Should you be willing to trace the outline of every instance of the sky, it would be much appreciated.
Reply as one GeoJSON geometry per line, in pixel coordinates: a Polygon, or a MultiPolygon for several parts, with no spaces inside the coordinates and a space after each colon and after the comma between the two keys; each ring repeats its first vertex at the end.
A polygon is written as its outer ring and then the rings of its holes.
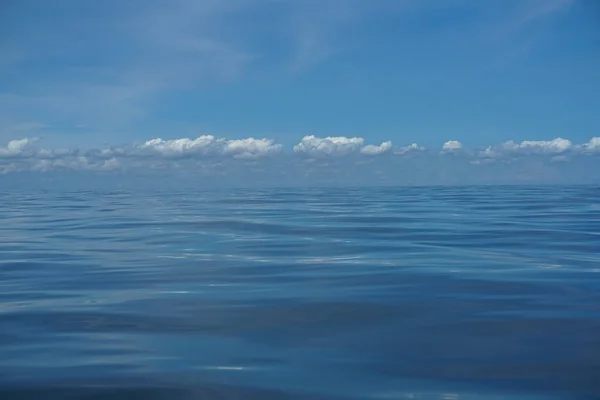
{"type": "Polygon", "coordinates": [[[183,181],[228,182],[236,184],[405,184],[599,182],[600,148],[600,4],[593,0],[136,0],[79,1],[7,0],[0,2],[0,179],[42,175],[34,179],[93,174],[109,180],[131,176],[157,177],[174,174],[183,181]]]}

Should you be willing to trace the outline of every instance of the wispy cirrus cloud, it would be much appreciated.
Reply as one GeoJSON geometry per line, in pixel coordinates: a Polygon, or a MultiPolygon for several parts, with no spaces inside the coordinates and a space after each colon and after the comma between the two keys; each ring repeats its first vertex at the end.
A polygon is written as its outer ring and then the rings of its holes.
{"type": "MultiPolygon", "coordinates": [[[[37,119],[49,135],[73,132],[107,136],[108,140],[114,139],[154,118],[152,113],[161,109],[164,95],[234,82],[247,74],[254,61],[267,57],[272,64],[290,72],[298,72],[315,66],[335,54],[344,41],[336,39],[338,31],[347,24],[360,18],[361,1],[287,2],[244,0],[220,1],[214,0],[134,1],[127,4],[113,0],[100,4],[83,3],[72,0],[61,0],[56,3],[15,2],[8,7],[12,13],[27,19],[31,26],[6,25],[11,40],[2,43],[1,71],[13,76],[12,84],[0,91],[0,108],[5,117],[19,115],[18,124],[37,119]],[[272,52],[273,37],[281,37],[287,50],[278,54],[272,52]],[[248,26],[247,15],[255,15],[264,20],[259,29],[248,26]],[[45,14],[54,14],[55,18],[45,18],[45,14]]],[[[8,132],[9,126],[0,126],[0,132],[8,132]]]]}
{"type": "Polygon", "coordinates": [[[292,72],[298,73],[312,68],[345,50],[349,44],[342,39],[344,32],[360,20],[361,11],[364,7],[365,2],[354,0],[339,1],[335,0],[317,1],[311,0],[300,2],[284,2],[285,6],[291,9],[284,14],[285,22],[283,34],[287,36],[290,43],[291,54],[289,60],[289,67],[292,72]]]}
{"type": "MultiPolygon", "coordinates": [[[[134,0],[130,1],[83,2],[75,0],[9,2],[0,24],[5,34],[0,42],[0,73],[10,77],[0,85],[0,141],[18,137],[40,136],[57,145],[77,141],[80,147],[100,147],[102,143],[128,142],[175,131],[181,136],[191,131],[216,131],[234,137],[235,132],[310,131],[311,126],[293,126],[304,122],[316,96],[342,92],[331,106],[339,111],[365,114],[359,129],[367,131],[366,125],[387,125],[390,133],[396,129],[389,104],[411,97],[404,89],[427,93],[432,98],[454,98],[457,89],[446,83],[453,70],[458,76],[485,68],[497,61],[506,66],[544,38],[551,21],[565,14],[574,0],[507,0],[492,5],[486,2],[451,0],[134,0]],[[382,97],[382,89],[387,83],[397,88],[382,97]],[[239,120],[243,128],[231,128],[228,121],[239,120]],[[443,59],[449,71],[440,71],[437,61],[443,59]],[[361,97],[374,99],[372,108],[361,97]],[[389,119],[378,121],[375,114],[389,119]],[[184,134],[179,126],[190,127],[184,134]]],[[[403,149],[390,144],[362,144],[352,151],[368,155],[387,154],[391,152],[416,155],[424,151],[410,147],[403,149]]],[[[336,113],[323,137],[353,131],[343,124],[348,113],[336,113]]],[[[428,122],[412,122],[416,132],[435,132],[435,129],[419,128],[428,122]]],[[[405,105],[409,114],[414,104],[405,105]]]]}
{"type": "Polygon", "coordinates": [[[242,75],[246,66],[254,57],[250,49],[242,49],[233,39],[229,39],[229,32],[220,32],[220,24],[230,27],[234,24],[225,22],[229,16],[247,6],[245,1],[217,2],[213,0],[197,2],[187,0],[135,2],[128,4],[111,0],[103,5],[63,0],[53,4],[24,2],[16,2],[9,6],[9,11],[27,18],[32,26],[7,26],[11,33],[10,46],[1,46],[6,51],[0,64],[4,73],[14,76],[12,83],[0,91],[0,108],[6,116],[22,115],[22,121],[37,119],[51,131],[85,125],[94,132],[121,132],[130,130],[139,123],[149,118],[149,112],[157,106],[161,95],[165,91],[218,81],[227,82],[242,75]],[[56,13],[55,19],[44,18],[45,13],[56,13]]]}
{"type": "Polygon", "coordinates": [[[485,76],[491,72],[498,73],[523,62],[539,45],[555,40],[552,29],[566,15],[577,0],[508,0],[498,3],[463,0],[452,0],[444,2],[428,1],[419,2],[418,12],[424,13],[423,18],[427,19],[427,10],[434,10],[460,14],[460,23],[438,24],[426,35],[435,35],[439,44],[448,49],[452,49],[453,59],[446,60],[449,67],[457,63],[459,70],[485,76]]]}
{"type": "Polygon", "coordinates": [[[482,44],[494,51],[489,63],[486,63],[487,69],[500,70],[526,56],[548,37],[548,28],[556,18],[565,15],[577,0],[529,0],[525,1],[509,1],[509,11],[505,17],[496,20],[488,26],[482,29],[479,36],[483,40],[482,44]]]}

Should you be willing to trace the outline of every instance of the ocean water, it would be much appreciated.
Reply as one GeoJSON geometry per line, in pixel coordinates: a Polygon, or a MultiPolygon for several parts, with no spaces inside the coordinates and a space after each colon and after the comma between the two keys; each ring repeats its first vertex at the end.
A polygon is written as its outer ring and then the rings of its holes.
{"type": "Polygon", "coordinates": [[[480,187],[265,189],[173,192],[149,191],[25,191],[0,193],[0,398],[289,399],[600,399],[600,188],[580,186],[550,187],[480,187]]]}

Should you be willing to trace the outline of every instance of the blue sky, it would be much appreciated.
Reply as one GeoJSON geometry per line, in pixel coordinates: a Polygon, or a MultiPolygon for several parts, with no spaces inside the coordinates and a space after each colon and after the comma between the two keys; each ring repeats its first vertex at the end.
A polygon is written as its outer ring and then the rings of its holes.
{"type": "Polygon", "coordinates": [[[353,157],[360,165],[362,156],[391,155],[407,159],[407,154],[426,153],[440,162],[447,159],[449,149],[474,168],[502,159],[503,165],[527,155],[554,168],[585,155],[588,164],[600,150],[600,115],[600,7],[592,0],[504,0],[500,1],[434,0],[145,0],[96,2],[72,0],[8,0],[0,4],[0,150],[0,173],[28,170],[134,168],[145,157],[162,156],[168,165],[182,158],[214,163],[215,156],[243,159],[294,155],[296,164],[321,155],[353,157]],[[213,135],[211,143],[194,141],[203,135],[213,135]],[[461,142],[455,148],[442,150],[445,143],[461,142]],[[163,139],[162,148],[151,140],[163,139]],[[352,138],[363,139],[353,146],[352,138]]]}

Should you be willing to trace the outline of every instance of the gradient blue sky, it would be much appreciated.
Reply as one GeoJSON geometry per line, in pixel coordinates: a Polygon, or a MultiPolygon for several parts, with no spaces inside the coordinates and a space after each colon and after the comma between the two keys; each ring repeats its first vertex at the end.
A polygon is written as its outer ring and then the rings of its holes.
{"type": "Polygon", "coordinates": [[[465,148],[482,149],[509,141],[549,141],[561,137],[581,145],[600,134],[600,3],[590,0],[178,0],[88,1],[68,0],[8,0],[0,2],[0,148],[15,139],[36,138],[47,148],[92,149],[141,143],[154,139],[196,138],[204,133],[233,140],[251,137],[271,139],[289,152],[305,135],[365,138],[365,145],[391,141],[395,147],[415,143],[438,152],[447,141],[460,141],[465,148]]]}

